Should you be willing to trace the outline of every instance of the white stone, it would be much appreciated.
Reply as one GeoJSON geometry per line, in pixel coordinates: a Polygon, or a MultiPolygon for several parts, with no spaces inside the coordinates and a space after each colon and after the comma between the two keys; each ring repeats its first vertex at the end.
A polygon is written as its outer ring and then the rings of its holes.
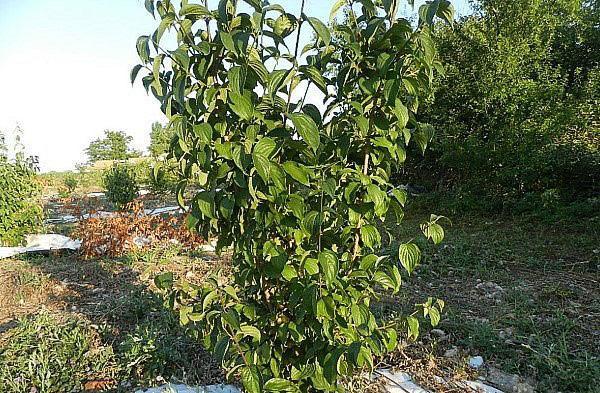
{"type": "Polygon", "coordinates": [[[480,356],[476,356],[469,359],[469,366],[472,368],[477,369],[483,366],[484,362],[483,358],[480,356]]]}
{"type": "Polygon", "coordinates": [[[162,386],[154,388],[150,388],[145,390],[138,390],[134,393],[242,393],[239,389],[234,386],[230,385],[220,385],[198,386],[191,386],[180,384],[167,384],[162,386]]]}

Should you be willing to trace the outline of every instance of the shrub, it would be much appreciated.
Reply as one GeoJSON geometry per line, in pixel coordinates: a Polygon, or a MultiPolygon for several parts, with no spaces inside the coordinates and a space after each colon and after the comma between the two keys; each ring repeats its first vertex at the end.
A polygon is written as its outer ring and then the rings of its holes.
{"type": "Polygon", "coordinates": [[[70,173],[68,174],[67,174],[63,181],[65,186],[66,186],[69,193],[73,193],[78,184],[78,181],[74,174],[70,173]]]}
{"type": "MultiPolygon", "coordinates": [[[[451,7],[448,1],[435,0],[420,8],[421,20],[415,30],[408,20],[396,18],[397,2],[360,0],[362,14],[338,0],[336,9],[344,8],[348,20],[329,29],[320,20],[305,16],[295,17],[279,6],[255,0],[244,1],[254,9],[253,16],[236,10],[236,1],[222,0],[216,12],[196,4],[186,4],[179,10],[170,2],[146,1],[147,9],[162,20],[155,34],[138,38],[137,47],[141,59],[153,72],[143,77],[143,85],[156,96],[176,133],[170,155],[179,162],[183,175],[177,191],[181,205],[188,179],[200,178],[200,189],[189,203],[193,224],[205,237],[218,236],[218,250],[232,245],[233,282],[211,278],[203,288],[185,283],[174,286],[172,274],[157,276],[157,287],[175,290],[168,299],[179,310],[180,322],[191,325],[231,375],[238,373],[247,392],[278,391],[339,391],[342,377],[374,368],[375,358],[397,347],[399,327],[406,327],[414,338],[418,333],[417,313],[388,324],[378,322],[369,307],[382,291],[398,291],[401,284],[400,263],[410,275],[419,263],[421,252],[413,241],[400,241],[400,261],[392,256],[392,234],[403,215],[406,193],[389,182],[391,172],[404,162],[408,148],[423,151],[432,137],[433,128],[416,120],[420,99],[427,96],[435,70],[440,68],[428,30],[435,15],[452,19],[451,7]],[[314,40],[301,51],[290,52],[283,39],[295,32],[298,41],[303,25],[315,32],[314,40]],[[150,53],[150,41],[158,49],[161,36],[172,27],[179,46],[168,52],[150,53]],[[310,86],[324,94],[325,111],[304,102],[310,86]],[[293,95],[299,85],[304,90],[293,95]]],[[[417,310],[435,325],[439,320],[443,302],[430,299],[417,310]]],[[[422,226],[424,235],[438,243],[444,234],[436,216],[422,226]]],[[[132,72],[133,80],[144,66],[138,64],[132,72]]]]}
{"type": "Polygon", "coordinates": [[[27,162],[18,161],[10,162],[5,159],[0,158],[0,243],[15,245],[22,241],[24,235],[38,231],[42,224],[43,212],[41,200],[41,188],[34,170],[27,162]]]}
{"type": "Polygon", "coordinates": [[[106,196],[109,201],[114,204],[120,209],[132,201],[137,197],[139,189],[134,173],[127,165],[115,165],[105,173],[103,178],[104,186],[106,189],[106,196]]]}

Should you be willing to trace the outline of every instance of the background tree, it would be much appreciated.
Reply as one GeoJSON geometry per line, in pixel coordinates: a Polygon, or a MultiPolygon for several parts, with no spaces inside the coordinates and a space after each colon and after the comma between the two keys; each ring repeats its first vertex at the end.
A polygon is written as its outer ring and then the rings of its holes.
{"type": "Polygon", "coordinates": [[[175,134],[173,129],[165,126],[158,122],[152,124],[150,136],[150,144],[148,149],[152,157],[158,157],[163,154],[169,151],[171,142],[175,134]]]}
{"type": "Polygon", "coordinates": [[[434,100],[426,107],[426,118],[440,131],[428,155],[408,169],[432,188],[441,187],[475,195],[486,195],[500,208],[508,201],[530,193],[541,194],[549,190],[557,190],[563,199],[584,198],[599,191],[600,157],[598,153],[598,119],[599,114],[597,81],[598,69],[598,22],[597,1],[583,3],[579,0],[504,1],[500,0],[482,0],[473,3],[475,13],[460,20],[452,27],[442,27],[434,36],[441,60],[446,66],[446,75],[438,81],[434,100]]]}
{"type": "Polygon", "coordinates": [[[89,160],[89,162],[95,162],[101,160],[125,160],[132,157],[136,157],[140,155],[140,153],[132,149],[130,145],[134,138],[121,131],[104,130],[104,137],[93,140],[85,150],[89,160]]]}

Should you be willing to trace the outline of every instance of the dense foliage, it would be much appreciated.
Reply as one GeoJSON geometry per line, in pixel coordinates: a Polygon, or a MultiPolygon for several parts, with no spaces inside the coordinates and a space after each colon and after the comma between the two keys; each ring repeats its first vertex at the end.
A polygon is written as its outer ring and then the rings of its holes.
{"type": "MultiPolygon", "coordinates": [[[[336,1],[332,15],[343,9],[346,22],[333,25],[334,35],[324,23],[305,14],[303,0],[299,17],[278,6],[255,0],[220,0],[217,10],[184,1],[179,9],[170,1],[146,1],[146,9],[161,21],[153,35],[139,37],[136,48],[143,63],[132,70],[132,81],[143,68],[148,70],[142,83],[158,99],[176,134],[171,155],[179,165],[178,201],[189,206],[193,224],[204,237],[218,237],[217,249],[233,248],[234,281],[228,284],[217,278],[208,281],[204,288],[180,282],[170,298],[184,324],[189,323],[232,376],[239,373],[246,391],[337,391],[341,377],[374,367],[375,357],[396,348],[398,326],[407,326],[411,335],[418,335],[417,312],[394,323],[381,324],[369,309],[381,290],[398,291],[402,283],[400,264],[410,274],[419,263],[421,253],[412,239],[395,239],[393,230],[402,219],[406,193],[390,182],[390,174],[403,164],[409,145],[423,152],[433,135],[433,128],[416,120],[421,99],[428,94],[436,70],[441,69],[430,36],[430,25],[436,15],[450,21],[453,9],[448,1],[433,0],[420,8],[420,21],[416,29],[408,20],[396,18],[398,2],[390,0],[336,1]],[[183,200],[187,181],[199,182],[201,188],[190,201],[183,200]],[[313,30],[315,38],[300,51],[301,28],[313,30]],[[322,108],[304,102],[310,89],[323,97],[322,108]],[[164,49],[167,30],[178,47],[164,49]]],[[[430,299],[418,307],[418,313],[438,323],[443,302],[430,299]]],[[[422,226],[424,235],[438,243],[444,235],[437,216],[422,226]]],[[[172,275],[157,277],[158,287],[171,288],[172,275]]]]}
{"type": "Polygon", "coordinates": [[[102,160],[125,160],[129,158],[138,156],[141,154],[133,150],[130,145],[133,140],[133,138],[122,131],[104,130],[104,138],[98,138],[92,141],[86,149],[86,154],[90,163],[102,160]]]}
{"type": "Polygon", "coordinates": [[[105,172],[103,178],[103,183],[106,190],[106,196],[108,200],[119,208],[123,208],[127,204],[133,201],[138,195],[139,187],[133,170],[129,166],[117,164],[105,172]]]}
{"type": "Polygon", "coordinates": [[[41,227],[43,215],[41,200],[41,187],[38,181],[35,166],[35,160],[25,158],[21,153],[17,153],[15,159],[9,160],[8,155],[8,149],[5,142],[4,135],[0,132],[0,245],[17,245],[23,240],[24,235],[32,233],[41,227]]]}
{"type": "Polygon", "coordinates": [[[435,99],[427,108],[426,117],[440,132],[427,157],[411,167],[413,175],[417,175],[429,187],[453,188],[469,194],[520,198],[526,194],[554,193],[563,199],[587,197],[598,193],[600,185],[600,47],[599,3],[595,1],[565,0],[520,1],[482,0],[474,3],[475,13],[460,20],[452,27],[440,28],[434,38],[447,72],[436,86],[435,99]]]}

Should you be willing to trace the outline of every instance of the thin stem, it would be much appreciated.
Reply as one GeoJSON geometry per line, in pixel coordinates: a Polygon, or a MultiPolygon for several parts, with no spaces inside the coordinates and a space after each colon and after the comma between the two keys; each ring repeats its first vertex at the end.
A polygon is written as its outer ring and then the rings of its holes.
{"type": "MultiPolygon", "coordinates": [[[[359,247],[360,237],[360,231],[362,224],[362,220],[359,219],[356,228],[354,247],[353,256],[353,261],[357,258],[360,246],[359,247]]],[[[368,145],[366,145],[364,151],[363,173],[365,176],[368,175],[370,159],[370,150],[368,145]]]]}
{"type": "MultiPolygon", "coordinates": [[[[300,17],[298,18],[299,22],[297,34],[296,39],[294,57],[294,61],[293,65],[296,66],[298,65],[298,58],[297,60],[298,55],[300,38],[303,21],[304,10],[305,4],[305,0],[302,0],[300,12],[300,17]]],[[[283,115],[287,117],[287,111],[288,113],[291,102],[292,89],[293,77],[290,81],[288,88],[288,96],[285,114],[283,115]]]]}

